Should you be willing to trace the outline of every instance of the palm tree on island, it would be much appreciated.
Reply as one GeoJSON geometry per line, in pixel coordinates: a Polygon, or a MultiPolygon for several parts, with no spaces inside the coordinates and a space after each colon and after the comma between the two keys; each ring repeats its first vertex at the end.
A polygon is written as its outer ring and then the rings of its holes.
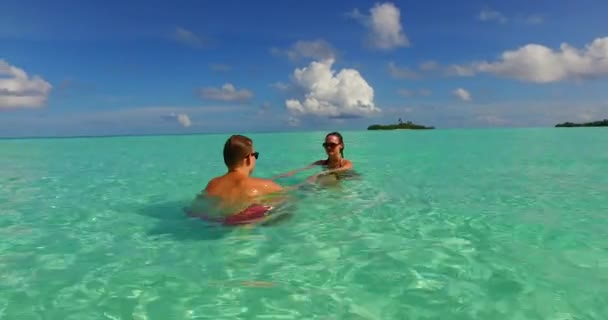
{"type": "Polygon", "coordinates": [[[386,130],[407,129],[415,129],[413,130],[422,129],[434,129],[434,127],[415,124],[410,121],[403,123],[402,118],[399,118],[397,124],[382,125],[378,124],[371,125],[366,129],[369,130],[386,130]]]}
{"type": "Polygon", "coordinates": [[[604,119],[604,120],[590,122],[582,123],[578,123],[566,122],[555,125],[555,127],[608,127],[608,119],[604,119]]]}

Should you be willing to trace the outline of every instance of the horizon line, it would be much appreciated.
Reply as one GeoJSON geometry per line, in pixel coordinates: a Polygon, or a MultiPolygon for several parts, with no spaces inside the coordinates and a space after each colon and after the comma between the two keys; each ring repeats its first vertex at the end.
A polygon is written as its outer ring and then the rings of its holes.
{"type": "MultiPolygon", "coordinates": [[[[198,132],[178,133],[174,132],[164,133],[126,133],[112,134],[86,135],[41,135],[19,136],[0,136],[0,140],[15,140],[60,139],[104,138],[137,137],[152,137],[175,136],[187,136],[210,135],[219,135],[224,134],[228,135],[238,133],[235,131],[233,132],[198,132]]],[[[526,129],[555,128],[555,126],[516,126],[512,127],[471,127],[435,128],[431,130],[423,130],[421,131],[465,130],[480,130],[503,129],[526,129]]],[[[305,129],[301,130],[278,130],[242,131],[242,134],[257,134],[280,133],[299,133],[306,132],[335,131],[335,129],[305,129]]],[[[344,132],[355,131],[419,131],[421,130],[406,129],[384,130],[371,130],[358,128],[356,129],[349,129],[339,130],[344,132]]]]}

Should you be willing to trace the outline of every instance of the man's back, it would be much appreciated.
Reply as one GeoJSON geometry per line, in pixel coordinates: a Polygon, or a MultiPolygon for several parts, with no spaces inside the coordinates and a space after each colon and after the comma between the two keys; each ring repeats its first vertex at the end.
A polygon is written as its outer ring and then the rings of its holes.
{"type": "Polygon", "coordinates": [[[235,213],[260,200],[260,198],[269,194],[281,191],[281,187],[271,180],[250,177],[235,173],[229,173],[215,178],[210,181],[205,189],[206,196],[214,200],[218,209],[224,214],[228,214],[235,213]]]}
{"type": "Polygon", "coordinates": [[[195,201],[197,208],[194,210],[199,210],[206,214],[227,216],[228,215],[235,214],[254,204],[261,204],[265,202],[261,197],[283,190],[281,187],[271,180],[255,178],[250,177],[256,165],[260,153],[254,150],[253,142],[250,138],[240,135],[233,135],[224,143],[223,158],[228,170],[226,174],[212,179],[207,185],[202,196],[198,200],[205,200],[203,201],[195,201]]]}

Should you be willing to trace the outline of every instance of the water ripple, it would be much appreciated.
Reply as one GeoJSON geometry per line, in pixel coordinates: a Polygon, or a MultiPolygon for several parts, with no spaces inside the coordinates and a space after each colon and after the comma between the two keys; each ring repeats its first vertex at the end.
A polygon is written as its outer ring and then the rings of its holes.
{"type": "MultiPolygon", "coordinates": [[[[525,131],[454,132],[404,133],[348,133],[348,153],[362,174],[361,180],[344,181],[338,186],[298,192],[290,219],[255,228],[220,228],[184,216],[181,209],[211,175],[222,171],[221,154],[210,155],[191,146],[221,146],[224,136],[147,137],[0,142],[0,275],[0,319],[543,319],[608,319],[608,246],[604,243],[608,235],[606,191],[607,184],[606,136],[585,130],[568,133],[525,131]]],[[[294,156],[319,151],[323,133],[255,136],[256,142],[265,155],[256,172],[260,177],[278,173],[308,163],[294,156]]]]}

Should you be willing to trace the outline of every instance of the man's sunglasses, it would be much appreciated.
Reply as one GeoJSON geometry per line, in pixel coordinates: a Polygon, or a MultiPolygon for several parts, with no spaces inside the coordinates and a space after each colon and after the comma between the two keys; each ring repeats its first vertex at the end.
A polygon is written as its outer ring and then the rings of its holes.
{"type": "Polygon", "coordinates": [[[328,143],[326,142],[321,145],[325,148],[332,148],[332,149],[339,145],[340,144],[332,143],[328,143]]]}
{"type": "Polygon", "coordinates": [[[255,157],[257,160],[259,156],[259,152],[255,152],[251,154],[249,154],[255,157]]]}

